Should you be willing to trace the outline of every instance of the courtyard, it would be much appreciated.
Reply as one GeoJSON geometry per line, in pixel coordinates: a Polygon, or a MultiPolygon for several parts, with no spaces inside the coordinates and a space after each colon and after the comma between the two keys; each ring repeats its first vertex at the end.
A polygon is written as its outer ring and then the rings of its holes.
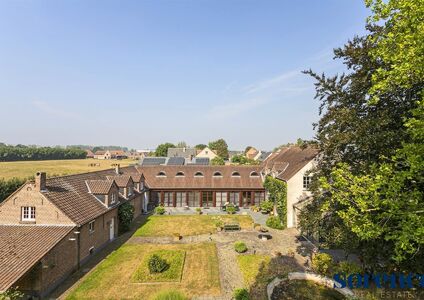
{"type": "Polygon", "coordinates": [[[155,299],[158,294],[165,291],[179,291],[189,299],[231,299],[234,288],[245,288],[250,291],[252,299],[266,299],[266,286],[275,276],[283,276],[292,271],[304,271],[305,258],[296,253],[303,245],[295,239],[298,232],[294,229],[278,230],[268,229],[272,239],[265,241],[258,238],[259,231],[252,226],[255,222],[251,215],[154,215],[143,218],[129,239],[104,259],[63,294],[61,299],[92,299],[99,295],[108,299],[136,298],[141,299],[155,299]],[[168,261],[168,269],[159,275],[148,274],[147,259],[154,253],[168,261]],[[217,224],[223,223],[239,223],[242,230],[234,232],[217,231],[217,224]],[[244,242],[248,249],[243,253],[237,253],[234,248],[235,241],[244,242]]]}

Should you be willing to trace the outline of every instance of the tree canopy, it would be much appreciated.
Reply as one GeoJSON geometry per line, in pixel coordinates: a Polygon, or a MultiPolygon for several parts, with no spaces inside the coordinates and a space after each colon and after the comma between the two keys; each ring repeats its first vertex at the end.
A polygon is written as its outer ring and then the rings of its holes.
{"type": "Polygon", "coordinates": [[[229,157],[228,150],[228,146],[225,140],[223,139],[219,139],[215,141],[209,142],[209,145],[208,145],[210,149],[215,151],[217,155],[224,159],[228,159],[229,157]]]}
{"type": "Polygon", "coordinates": [[[424,23],[424,1],[390,0],[386,2],[376,0],[367,2],[373,12],[367,23],[368,35],[361,37],[355,37],[342,48],[335,50],[335,57],[343,60],[349,72],[338,76],[319,75],[311,70],[306,72],[316,79],[316,96],[320,101],[320,119],[316,125],[317,133],[316,137],[321,153],[314,179],[313,191],[315,200],[302,211],[300,219],[302,230],[310,232],[319,232],[328,245],[359,253],[365,265],[372,270],[383,267],[387,270],[423,271],[424,254],[424,168],[424,130],[422,93],[424,85],[423,71],[424,23]]]}
{"type": "Polygon", "coordinates": [[[173,144],[168,142],[166,143],[165,143],[158,145],[155,151],[155,156],[160,157],[166,157],[167,155],[168,148],[173,148],[176,146],[173,144]]]}

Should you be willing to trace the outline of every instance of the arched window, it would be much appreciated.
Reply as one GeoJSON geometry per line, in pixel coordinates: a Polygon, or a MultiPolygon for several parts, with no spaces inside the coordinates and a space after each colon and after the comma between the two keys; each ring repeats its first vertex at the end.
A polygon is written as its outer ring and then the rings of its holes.
{"type": "Polygon", "coordinates": [[[195,177],[203,177],[203,173],[199,171],[195,173],[194,176],[195,177]]]}
{"type": "Polygon", "coordinates": [[[215,173],[214,171],[213,177],[222,177],[222,173],[218,171],[216,171],[215,173]]]}
{"type": "Polygon", "coordinates": [[[253,171],[250,173],[250,177],[259,177],[259,174],[255,171],[253,171]]]}
{"type": "Polygon", "coordinates": [[[185,176],[184,172],[180,171],[176,173],[176,177],[184,177],[185,176]]]}
{"type": "Polygon", "coordinates": [[[160,177],[166,177],[166,173],[163,171],[161,171],[155,176],[160,177]]]}
{"type": "Polygon", "coordinates": [[[240,177],[240,173],[236,171],[234,171],[231,176],[234,177],[240,177]]]}

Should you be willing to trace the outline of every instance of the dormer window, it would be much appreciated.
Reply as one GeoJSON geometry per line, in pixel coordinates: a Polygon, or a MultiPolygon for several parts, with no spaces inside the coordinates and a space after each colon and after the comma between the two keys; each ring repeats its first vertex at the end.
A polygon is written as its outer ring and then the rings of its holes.
{"type": "Polygon", "coordinates": [[[222,173],[218,171],[216,171],[215,173],[214,171],[213,177],[222,177],[222,173]]]}
{"type": "Polygon", "coordinates": [[[231,176],[234,177],[240,177],[240,173],[236,171],[234,172],[233,172],[231,176]]]}
{"type": "Polygon", "coordinates": [[[128,189],[128,196],[129,196],[133,195],[134,191],[134,187],[133,186],[129,186],[128,189]]]}
{"type": "Polygon", "coordinates": [[[166,177],[166,173],[163,171],[161,171],[155,176],[160,177],[166,177]]]}
{"type": "Polygon", "coordinates": [[[35,207],[30,207],[26,206],[21,208],[21,214],[22,221],[35,221],[35,207]]]}
{"type": "Polygon", "coordinates": [[[202,172],[199,171],[195,173],[194,176],[195,177],[203,177],[204,176],[202,172]]]}
{"type": "Polygon", "coordinates": [[[250,177],[259,177],[259,174],[256,172],[254,171],[250,173],[250,177]]]}
{"type": "Polygon", "coordinates": [[[185,177],[185,176],[184,172],[180,171],[176,173],[176,177],[185,177]]]}
{"type": "Polygon", "coordinates": [[[117,199],[117,197],[116,193],[112,193],[111,195],[111,199],[110,204],[112,204],[116,203],[117,199]]]}

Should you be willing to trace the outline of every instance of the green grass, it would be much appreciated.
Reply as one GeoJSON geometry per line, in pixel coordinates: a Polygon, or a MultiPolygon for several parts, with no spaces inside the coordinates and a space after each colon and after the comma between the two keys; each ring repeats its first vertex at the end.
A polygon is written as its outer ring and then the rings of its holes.
{"type": "Polygon", "coordinates": [[[46,171],[48,177],[67,175],[102,170],[112,168],[111,164],[119,164],[122,166],[127,166],[136,162],[137,161],[131,159],[117,160],[80,159],[69,160],[56,160],[34,161],[1,162],[0,163],[0,178],[10,179],[14,177],[26,179],[32,177],[37,171],[46,171]],[[90,164],[99,164],[99,166],[90,166],[90,164]]]}
{"type": "Polygon", "coordinates": [[[249,287],[258,280],[258,276],[260,273],[262,274],[268,270],[271,257],[267,255],[248,254],[250,255],[237,255],[237,262],[239,266],[241,272],[243,276],[243,280],[246,286],[249,287]]]}
{"type": "Polygon", "coordinates": [[[216,245],[213,243],[197,243],[194,244],[125,244],[111,254],[93,270],[83,278],[78,285],[67,294],[65,299],[71,300],[88,299],[99,299],[99,295],[102,299],[152,299],[158,293],[173,290],[177,290],[185,295],[190,299],[195,296],[205,295],[216,296],[221,294],[219,275],[218,261],[216,245]],[[154,284],[144,283],[135,283],[133,280],[133,275],[137,270],[142,262],[152,253],[159,252],[163,250],[170,251],[174,253],[185,252],[185,261],[182,268],[181,282],[155,282],[154,284]]]}
{"type": "Polygon", "coordinates": [[[185,251],[179,250],[158,250],[152,252],[145,256],[145,258],[134,273],[132,278],[134,282],[166,282],[175,281],[179,282],[181,280],[185,257],[185,251]],[[160,273],[155,273],[151,274],[148,267],[148,261],[151,255],[155,254],[166,261],[169,266],[166,270],[160,273]]]}
{"type": "Polygon", "coordinates": [[[155,295],[154,296],[153,300],[188,300],[188,298],[178,291],[172,290],[168,291],[164,291],[160,292],[155,295]]]}
{"type": "Polygon", "coordinates": [[[183,236],[197,235],[216,232],[216,222],[219,221],[232,223],[236,222],[239,223],[242,229],[251,228],[253,223],[253,221],[251,217],[247,215],[225,215],[219,216],[197,215],[166,215],[160,216],[154,215],[156,216],[149,216],[144,224],[135,232],[134,236],[171,236],[175,233],[178,233],[183,236]]]}

